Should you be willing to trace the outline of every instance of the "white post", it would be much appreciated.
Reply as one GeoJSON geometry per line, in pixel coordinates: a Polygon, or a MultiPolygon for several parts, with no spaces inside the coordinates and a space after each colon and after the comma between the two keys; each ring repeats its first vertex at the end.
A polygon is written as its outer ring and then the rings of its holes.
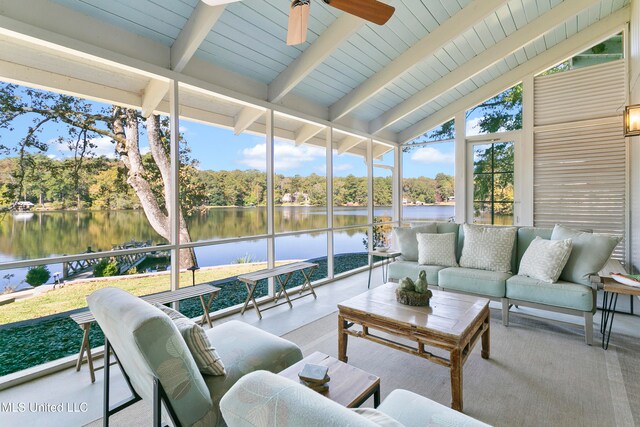
{"type": "Polygon", "coordinates": [[[333,131],[332,127],[326,127],[326,197],[327,227],[329,230],[327,233],[327,276],[331,280],[334,276],[334,242],[333,225],[334,227],[333,215],[334,211],[333,206],[333,137],[332,139],[333,131]]]}
{"type": "Polygon", "coordinates": [[[394,153],[394,167],[392,171],[392,219],[395,225],[399,227],[402,213],[402,200],[403,196],[402,183],[402,150],[400,146],[395,146],[393,151],[394,153]]]}
{"type": "Polygon", "coordinates": [[[465,111],[460,111],[455,117],[455,182],[455,222],[461,224],[467,221],[467,212],[468,208],[467,195],[467,157],[466,134],[466,118],[465,111]]]}
{"type": "MultiPolygon", "coordinates": [[[[274,112],[271,108],[266,111],[266,174],[267,208],[267,268],[275,268],[275,240],[274,236],[275,230],[275,212],[274,189],[274,112]]],[[[275,295],[274,279],[270,278],[268,282],[268,295],[275,295]]]]}
{"type": "MultiPolygon", "coordinates": [[[[371,251],[373,247],[373,231],[374,209],[374,202],[373,195],[374,191],[373,184],[373,139],[368,139],[366,143],[366,153],[367,175],[368,204],[368,225],[369,223],[368,232],[369,236],[368,241],[368,251],[371,251]]],[[[367,257],[370,265],[372,262],[372,256],[367,257]]]]}
{"type": "Polygon", "coordinates": [[[533,211],[534,207],[534,130],[534,77],[532,74],[523,79],[522,125],[521,140],[516,143],[515,150],[516,157],[514,167],[514,183],[515,203],[514,210],[515,216],[514,221],[514,225],[530,226],[534,225],[533,211]]]}
{"type": "Polygon", "coordinates": [[[180,237],[179,234],[179,211],[180,207],[179,194],[179,95],[178,97],[179,85],[177,80],[171,80],[169,88],[170,102],[170,161],[171,165],[170,176],[170,186],[172,199],[170,200],[169,207],[171,258],[171,267],[170,284],[171,290],[177,290],[179,287],[180,267],[179,252],[180,237]]]}

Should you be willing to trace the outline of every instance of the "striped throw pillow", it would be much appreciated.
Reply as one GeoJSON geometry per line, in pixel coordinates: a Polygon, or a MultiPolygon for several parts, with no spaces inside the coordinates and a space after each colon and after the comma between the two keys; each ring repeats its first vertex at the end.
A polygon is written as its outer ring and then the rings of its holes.
{"type": "Polygon", "coordinates": [[[220,357],[209,340],[203,328],[185,316],[173,309],[160,304],[153,304],[170,317],[176,326],[183,338],[195,361],[197,366],[201,373],[211,375],[226,375],[225,367],[220,357]]]}

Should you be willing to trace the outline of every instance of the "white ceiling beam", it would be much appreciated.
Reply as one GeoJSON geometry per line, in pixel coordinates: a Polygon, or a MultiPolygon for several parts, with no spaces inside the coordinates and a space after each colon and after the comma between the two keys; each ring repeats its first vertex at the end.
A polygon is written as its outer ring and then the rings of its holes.
{"type": "Polygon", "coordinates": [[[346,40],[357,31],[365,24],[364,20],[349,14],[344,14],[333,22],[311,45],[269,84],[268,95],[269,102],[278,102],[328,57],[346,40]]]}
{"type": "Polygon", "coordinates": [[[372,121],[369,133],[375,134],[407,116],[435,99],[442,94],[468,80],[485,70],[512,53],[536,39],[600,0],[566,0],[555,7],[467,62],[391,109],[372,121]]]}
{"type": "Polygon", "coordinates": [[[250,107],[245,107],[235,116],[234,123],[234,134],[238,135],[246,130],[259,118],[264,114],[264,110],[256,108],[250,107]]]}
{"type": "Polygon", "coordinates": [[[142,116],[146,118],[153,114],[154,111],[163,99],[169,88],[169,82],[158,79],[151,79],[144,91],[142,98],[142,116]]]}
{"type": "Polygon", "coordinates": [[[322,127],[310,124],[307,123],[301,126],[295,133],[295,145],[299,146],[303,144],[315,136],[322,131],[326,127],[322,127]]]}
{"type": "Polygon", "coordinates": [[[536,74],[561,62],[587,49],[594,44],[607,38],[615,31],[621,31],[622,27],[629,21],[630,13],[630,7],[626,6],[558,44],[474,91],[401,132],[399,138],[401,143],[408,142],[452,118],[460,111],[465,111],[485,101],[520,82],[527,75],[536,74]]]}
{"type": "Polygon", "coordinates": [[[182,71],[225,10],[225,6],[210,6],[200,1],[184,26],[170,49],[171,67],[174,71],[182,71]]]}
{"type": "MultiPolygon", "coordinates": [[[[170,49],[170,58],[171,68],[177,72],[181,72],[193,56],[200,45],[209,33],[217,21],[225,10],[225,6],[209,6],[203,2],[199,2],[170,49]]],[[[155,79],[151,79],[145,90],[143,97],[142,113],[143,117],[149,117],[157,107],[167,93],[169,86],[168,82],[155,79]]]]}
{"type": "Polygon", "coordinates": [[[382,144],[378,144],[374,147],[373,151],[372,156],[374,160],[381,160],[384,154],[394,149],[392,147],[382,144]]]}
{"type": "MultiPolygon", "coordinates": [[[[235,73],[195,57],[188,64],[186,69],[181,73],[170,70],[170,48],[154,41],[47,0],[22,0],[18,2],[0,0],[2,11],[0,15],[0,35],[56,52],[78,56],[113,68],[115,73],[132,73],[153,78],[177,79],[184,84],[205,90],[215,95],[265,109],[270,108],[305,121],[316,122],[320,125],[332,126],[337,130],[372,137],[368,133],[368,122],[349,117],[345,123],[333,123],[328,120],[328,108],[301,98],[291,93],[278,104],[267,102],[268,85],[235,73]],[[33,10],[39,11],[34,15],[33,10]],[[102,35],[109,34],[109,38],[102,35]]],[[[383,130],[375,138],[393,144],[397,144],[397,133],[383,130]]],[[[133,93],[128,96],[139,100],[130,106],[141,107],[140,93],[133,93]]],[[[103,101],[130,105],[119,100],[115,95],[103,101]]],[[[91,92],[76,94],[91,98],[91,92]]],[[[23,84],[29,85],[28,81],[23,80],[23,84]]],[[[52,85],[50,90],[57,91],[52,85]]]]}
{"type": "Polygon", "coordinates": [[[420,40],[377,73],[368,79],[332,105],[329,110],[329,119],[334,121],[344,116],[368,100],[392,82],[410,70],[410,69],[448,43],[463,31],[471,27],[482,20],[488,15],[507,2],[507,0],[473,0],[472,2],[420,40]]]}
{"type": "Polygon", "coordinates": [[[32,66],[26,66],[6,61],[0,61],[0,80],[10,83],[29,86],[39,89],[56,92],[72,96],[86,98],[105,103],[116,103],[133,108],[138,108],[141,101],[141,97],[133,92],[107,86],[106,85],[55,73],[45,70],[38,69],[32,66]]]}
{"type": "Polygon", "coordinates": [[[349,135],[344,138],[340,143],[337,151],[338,155],[343,154],[349,151],[357,146],[362,142],[366,140],[366,138],[356,137],[358,136],[349,135]]]}

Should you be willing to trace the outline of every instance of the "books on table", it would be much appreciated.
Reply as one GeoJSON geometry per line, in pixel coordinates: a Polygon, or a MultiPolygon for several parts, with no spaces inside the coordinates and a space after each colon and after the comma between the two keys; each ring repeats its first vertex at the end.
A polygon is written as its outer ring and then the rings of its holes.
{"type": "Polygon", "coordinates": [[[306,364],[298,374],[301,383],[314,390],[320,392],[327,391],[329,387],[327,383],[331,380],[328,374],[328,368],[324,366],[312,364],[306,364]]]}
{"type": "Polygon", "coordinates": [[[612,273],[610,278],[612,278],[618,282],[628,286],[636,287],[640,287],[640,275],[620,274],[616,273],[612,273]]]}

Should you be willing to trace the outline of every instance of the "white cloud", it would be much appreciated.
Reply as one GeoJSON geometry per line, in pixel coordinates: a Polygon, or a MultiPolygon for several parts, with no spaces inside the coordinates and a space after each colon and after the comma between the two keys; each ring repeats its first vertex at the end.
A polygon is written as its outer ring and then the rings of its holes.
{"type": "Polygon", "coordinates": [[[346,163],[342,164],[334,165],[334,171],[345,171],[352,170],[354,167],[354,165],[350,163],[346,163]]]}
{"type": "MultiPolygon", "coordinates": [[[[276,141],[274,145],[275,169],[277,173],[284,171],[298,168],[324,157],[326,153],[324,148],[305,145],[297,147],[289,143],[276,141]]],[[[237,162],[251,168],[264,171],[266,168],[266,143],[261,143],[252,147],[243,149],[241,152],[242,158],[237,162]]]]}
{"type": "MultiPolygon", "coordinates": [[[[94,138],[90,141],[95,147],[90,149],[93,156],[104,156],[110,159],[115,159],[115,145],[110,137],[104,136],[99,138],[94,138]]],[[[73,152],[69,148],[66,142],[55,139],[49,141],[51,149],[54,152],[48,156],[55,158],[61,157],[62,158],[73,157],[73,152]]]]}
{"type": "Polygon", "coordinates": [[[429,146],[418,148],[411,156],[411,160],[421,163],[426,164],[454,164],[454,154],[449,153],[444,153],[436,148],[429,146]]]}
{"type": "Polygon", "coordinates": [[[471,136],[480,134],[480,130],[478,125],[482,118],[481,117],[477,117],[472,119],[471,119],[466,122],[466,134],[467,136],[471,136]]]}

